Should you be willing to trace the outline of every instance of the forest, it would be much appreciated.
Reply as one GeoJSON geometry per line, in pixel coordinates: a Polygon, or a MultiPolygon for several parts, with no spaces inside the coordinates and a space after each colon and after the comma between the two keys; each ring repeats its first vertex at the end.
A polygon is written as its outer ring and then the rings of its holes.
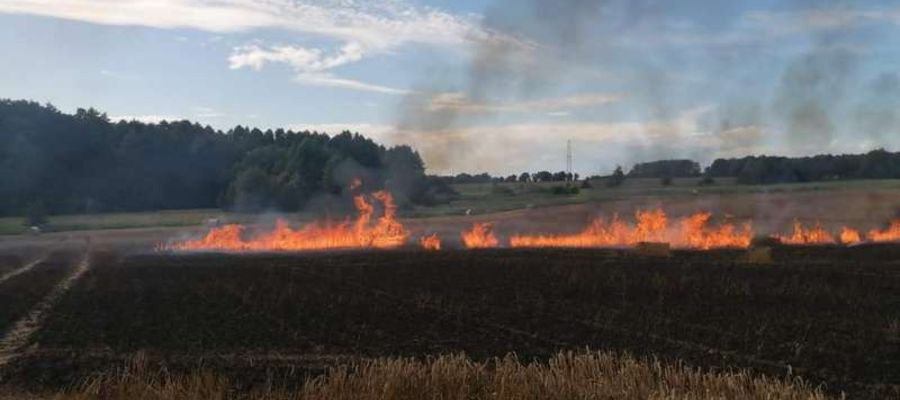
{"type": "Polygon", "coordinates": [[[449,190],[436,180],[426,179],[424,163],[418,153],[408,146],[386,148],[357,133],[345,132],[332,136],[317,132],[282,130],[264,130],[237,126],[225,132],[187,121],[178,121],[149,124],[136,121],[111,121],[105,114],[93,109],[80,109],[73,114],[66,114],[51,106],[28,101],[0,100],[0,182],[0,215],[85,213],[222,207],[247,211],[277,210],[290,211],[301,209],[316,196],[340,195],[354,177],[363,178],[365,189],[389,188],[403,205],[433,201],[434,190],[449,190]]]}
{"type": "Polygon", "coordinates": [[[795,158],[771,156],[751,156],[734,159],[716,159],[706,170],[706,175],[713,177],[736,177],[739,183],[752,184],[785,183],[858,179],[900,179],[900,152],[890,152],[883,149],[877,149],[864,154],[822,155],[795,158]]]}
{"type": "MultiPolygon", "coordinates": [[[[408,145],[385,147],[357,133],[347,131],[331,136],[324,133],[278,129],[268,130],[238,126],[225,131],[184,120],[148,124],[136,121],[114,121],[96,109],[79,109],[73,114],[65,114],[51,105],[21,100],[0,100],[0,216],[140,211],[175,209],[222,208],[248,212],[273,210],[294,211],[306,208],[315,199],[343,198],[351,180],[358,177],[364,181],[363,190],[389,189],[402,207],[436,204],[454,195],[450,184],[506,182],[554,182],[579,180],[578,173],[540,171],[494,177],[487,173],[450,176],[428,176],[420,154],[408,145]]],[[[699,163],[691,160],[666,160],[635,164],[627,178],[736,177],[740,184],[763,184],[855,179],[900,179],[900,154],[879,149],[864,154],[799,157],[751,156],[734,159],[717,159],[701,173],[699,163]]],[[[620,167],[610,176],[626,179],[620,167]]]]}

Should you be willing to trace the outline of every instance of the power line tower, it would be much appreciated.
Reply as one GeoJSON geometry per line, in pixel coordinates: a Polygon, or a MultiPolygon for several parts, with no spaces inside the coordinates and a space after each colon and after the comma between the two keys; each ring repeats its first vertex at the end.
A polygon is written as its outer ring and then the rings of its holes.
{"type": "Polygon", "coordinates": [[[574,176],[573,173],[573,156],[572,151],[571,140],[567,140],[566,166],[566,175],[567,173],[566,180],[567,182],[571,182],[574,176]]]}

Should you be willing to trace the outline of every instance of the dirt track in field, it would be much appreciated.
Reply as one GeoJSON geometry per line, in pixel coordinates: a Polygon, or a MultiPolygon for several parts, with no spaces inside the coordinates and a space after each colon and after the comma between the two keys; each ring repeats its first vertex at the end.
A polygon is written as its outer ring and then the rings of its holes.
{"type": "MultiPolygon", "coordinates": [[[[83,258],[74,269],[66,276],[38,303],[22,318],[9,329],[0,340],[0,369],[22,355],[35,332],[39,329],[53,307],[60,299],[90,268],[90,248],[85,248],[83,258]]],[[[46,256],[42,257],[15,271],[21,274],[43,262],[46,256]]]]}

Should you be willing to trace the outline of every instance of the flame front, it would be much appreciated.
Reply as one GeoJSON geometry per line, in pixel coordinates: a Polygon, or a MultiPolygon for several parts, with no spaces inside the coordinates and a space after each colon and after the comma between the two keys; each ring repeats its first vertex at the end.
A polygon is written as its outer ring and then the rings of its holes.
{"type": "Polygon", "coordinates": [[[406,229],[396,218],[396,206],[389,192],[379,191],[370,196],[383,205],[384,213],[373,224],[372,220],[376,207],[363,195],[355,196],[354,202],[358,211],[357,220],[337,223],[329,221],[313,223],[296,230],[289,227],[286,221],[279,219],[276,223],[274,230],[243,240],[244,227],[240,225],[230,225],[212,229],[203,238],[172,244],[166,247],[169,250],[195,251],[291,251],[363,248],[396,248],[405,244],[409,235],[406,229]]]}
{"type": "MultiPolygon", "coordinates": [[[[389,192],[381,191],[368,195],[356,195],[354,201],[358,214],[357,219],[340,222],[321,221],[296,229],[291,228],[285,220],[278,220],[273,230],[245,239],[245,226],[234,224],[212,229],[202,238],[159,246],[159,250],[194,251],[295,251],[333,249],[397,248],[405,245],[410,235],[396,215],[397,207],[389,192]],[[382,205],[383,215],[375,217],[377,203],[382,205]]],[[[509,247],[523,247],[632,247],[643,242],[664,242],[675,248],[702,250],[725,248],[745,249],[750,247],[754,232],[749,222],[739,225],[725,223],[713,226],[711,212],[699,212],[671,223],[669,216],[660,208],[650,210],[638,210],[634,216],[634,222],[627,222],[614,215],[610,219],[596,218],[580,233],[559,235],[547,234],[517,234],[509,237],[509,247]]],[[[771,235],[782,243],[788,245],[823,245],[835,244],[852,245],[868,242],[900,242],[900,219],[896,219],[884,230],[870,230],[866,236],[857,230],[845,226],[838,233],[831,233],[819,224],[809,227],[795,221],[792,233],[771,235]]],[[[460,233],[465,248],[493,248],[501,245],[491,223],[475,223],[470,230],[460,233]]],[[[425,250],[440,250],[443,244],[437,233],[420,237],[419,244],[425,250]]],[[[359,187],[360,183],[354,180],[353,187],[359,187]]]]}
{"type": "Polygon", "coordinates": [[[608,221],[600,218],[596,219],[582,232],[570,235],[515,235],[510,238],[510,247],[630,247],[642,242],[667,242],[675,247],[697,249],[728,248],[748,248],[754,234],[749,223],[738,229],[733,225],[726,224],[716,228],[709,227],[710,213],[698,213],[686,218],[674,229],[670,229],[668,216],[662,209],[637,211],[635,215],[636,223],[632,225],[621,220],[615,215],[608,221]]]}
{"type": "Polygon", "coordinates": [[[423,248],[427,250],[436,251],[441,249],[441,239],[437,234],[433,234],[428,236],[423,236],[420,240],[420,244],[423,248]]]}
{"type": "Polygon", "coordinates": [[[847,245],[852,245],[860,243],[863,241],[861,233],[859,231],[845,226],[842,229],[840,236],[840,243],[847,245]]]}
{"type": "Polygon", "coordinates": [[[710,227],[709,222],[712,216],[710,212],[701,212],[684,219],[681,224],[681,229],[672,243],[677,247],[706,250],[716,248],[749,248],[754,234],[752,226],[749,222],[742,225],[740,229],[736,228],[733,224],[724,224],[716,228],[710,227]]]}
{"type": "Polygon", "coordinates": [[[810,245],[833,244],[837,243],[834,237],[831,233],[824,229],[817,223],[814,227],[808,228],[798,221],[794,222],[792,235],[776,235],[775,237],[785,244],[796,245],[810,245]]]}
{"type": "Polygon", "coordinates": [[[874,242],[895,242],[900,241],[900,219],[895,219],[890,225],[889,227],[883,230],[874,230],[870,231],[868,235],[870,240],[874,242]]]}
{"type": "Polygon", "coordinates": [[[475,223],[471,229],[471,230],[464,232],[461,235],[463,243],[466,248],[491,248],[499,246],[499,241],[493,232],[493,227],[491,223],[475,223]]]}

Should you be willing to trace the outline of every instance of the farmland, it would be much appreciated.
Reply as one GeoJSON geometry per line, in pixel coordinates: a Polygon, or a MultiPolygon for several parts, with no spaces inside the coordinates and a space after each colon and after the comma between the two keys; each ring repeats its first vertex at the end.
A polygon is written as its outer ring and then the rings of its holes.
{"type": "MultiPolygon", "coordinates": [[[[58,217],[83,222],[85,230],[5,237],[0,245],[0,399],[9,390],[16,399],[24,392],[54,395],[71,387],[124,392],[107,398],[133,398],[139,393],[200,390],[193,382],[217,378],[203,393],[251,393],[267,390],[284,391],[256,398],[290,398],[297,393],[313,393],[300,398],[330,398],[323,393],[363,393],[363,387],[414,386],[390,374],[440,376],[455,383],[399,397],[484,398],[496,382],[529,378],[548,385],[560,376],[558,363],[623,375],[600,388],[578,372],[558,384],[587,393],[611,393],[633,373],[643,377],[620,398],[644,398],[656,393],[703,393],[700,398],[815,398],[845,394],[852,398],[900,397],[900,245],[894,243],[811,246],[763,245],[763,257],[750,257],[754,249],[682,250],[647,253],[630,249],[505,248],[515,234],[580,232],[595,217],[619,214],[630,219],[636,209],[658,207],[676,218],[706,209],[734,221],[751,220],[758,235],[787,232],[794,220],[835,230],[844,225],[867,232],[897,217],[900,192],[888,180],[877,185],[841,184],[747,187],[723,183],[713,192],[698,192],[694,183],[678,180],[665,189],[633,180],[616,189],[594,188],[569,197],[514,186],[503,195],[489,186],[460,188],[460,198],[415,218],[415,210],[401,210],[395,223],[409,231],[409,240],[397,248],[268,253],[162,252],[159,245],[203,237],[205,217],[247,223],[249,233],[270,230],[272,221],[260,216],[218,213],[215,209],[171,213],[154,225],[152,214],[58,217]],[[499,249],[464,250],[460,234],[479,222],[489,222],[499,237],[499,249]],[[433,234],[442,241],[439,252],[419,249],[418,238],[433,234]],[[468,395],[441,391],[456,385],[469,388],[468,395]]],[[[312,217],[302,213],[282,216],[301,233],[302,222],[312,217]]],[[[529,393],[554,393],[549,386],[532,387],[524,382],[516,387],[529,393]]],[[[416,391],[437,383],[428,379],[415,384],[416,391]]],[[[72,398],[104,397],[94,392],[72,398]]]]}
{"type": "MultiPolygon", "coordinates": [[[[900,195],[900,180],[812,182],[800,184],[738,185],[731,179],[721,179],[713,186],[698,186],[696,178],[675,178],[670,186],[662,186],[657,179],[636,178],[626,180],[622,186],[609,188],[598,183],[573,195],[554,195],[551,189],[561,183],[533,183],[457,184],[452,187],[459,194],[445,203],[432,206],[412,206],[399,209],[401,217],[417,220],[426,220],[431,218],[460,217],[470,214],[491,216],[495,213],[567,206],[609,205],[618,203],[637,204],[679,204],[700,202],[720,204],[729,212],[744,217],[759,214],[753,207],[764,205],[759,199],[765,196],[775,199],[779,197],[795,199],[802,196],[816,197],[827,202],[831,194],[878,206],[882,201],[895,206],[900,195]]],[[[195,227],[212,218],[224,221],[245,223],[259,220],[260,216],[215,209],[194,209],[147,212],[115,213],[50,216],[46,231],[59,232],[96,230],[195,227]]],[[[0,235],[15,235],[27,232],[21,217],[2,217],[0,221],[0,235]]],[[[294,221],[310,221],[316,217],[315,212],[296,212],[283,215],[294,221]]],[[[818,209],[817,217],[825,219],[834,218],[818,209]]],[[[856,213],[866,210],[862,207],[856,213]]]]}
{"type": "Polygon", "coordinates": [[[499,250],[426,252],[411,250],[254,255],[180,254],[123,255],[97,250],[90,270],[63,297],[30,340],[38,346],[20,356],[3,370],[3,381],[35,390],[64,387],[81,381],[97,371],[118,366],[136,353],[171,371],[189,371],[202,364],[248,387],[276,376],[292,381],[320,373],[327,367],[356,359],[386,356],[419,357],[463,352],[478,361],[513,353],[523,360],[545,360],[561,350],[588,349],[631,353],[713,370],[739,368],[770,377],[798,376],[834,395],[843,392],[855,397],[888,397],[900,394],[900,247],[891,244],[850,247],[775,248],[773,265],[742,264],[738,251],[676,252],[669,258],[648,258],[622,250],[499,250]]]}

